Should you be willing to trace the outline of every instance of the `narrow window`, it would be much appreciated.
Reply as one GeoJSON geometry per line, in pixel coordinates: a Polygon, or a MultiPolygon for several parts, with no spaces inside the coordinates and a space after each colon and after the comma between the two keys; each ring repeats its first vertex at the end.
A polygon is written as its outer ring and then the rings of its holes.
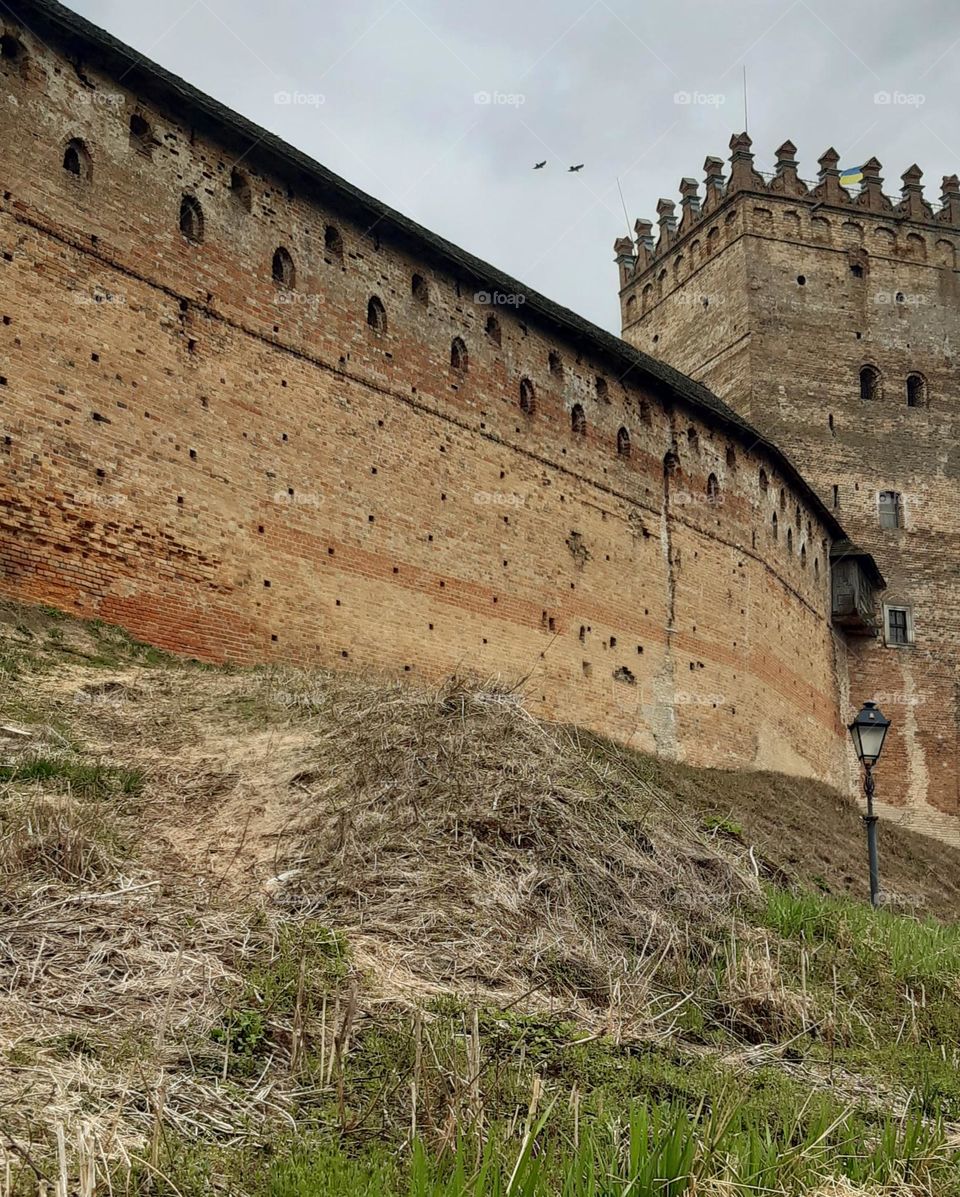
{"type": "Polygon", "coordinates": [[[884,604],[884,623],[885,641],[887,645],[907,645],[914,642],[912,613],[910,607],[889,606],[884,604]]]}
{"type": "Polygon", "coordinates": [[[230,179],[230,193],[233,200],[243,211],[250,212],[252,207],[252,194],[250,184],[246,175],[236,168],[232,168],[230,179]]]}
{"type": "Polygon", "coordinates": [[[786,542],[788,553],[792,554],[793,548],[793,540],[792,529],[788,528],[786,538],[786,542]]]}
{"type": "Polygon", "coordinates": [[[626,458],[630,456],[631,448],[630,435],[626,427],[621,426],[618,431],[617,436],[617,450],[618,456],[626,458]]]}
{"type": "Polygon", "coordinates": [[[272,278],[277,285],[285,289],[292,289],[295,285],[295,267],[291,256],[287,249],[281,246],[274,251],[272,262],[272,278]]]}
{"type": "Polygon", "coordinates": [[[495,316],[491,314],[487,318],[485,326],[485,335],[497,346],[501,346],[501,330],[499,322],[495,316]]]}
{"type": "Polygon", "coordinates": [[[698,451],[699,447],[699,438],[698,433],[695,427],[689,426],[687,432],[687,439],[689,447],[694,451],[698,451]]]}
{"type": "Polygon", "coordinates": [[[735,450],[732,445],[728,445],[726,449],[726,466],[731,471],[736,469],[737,460],[735,450]]]}
{"type": "Polygon", "coordinates": [[[129,143],[132,149],[148,157],[151,156],[153,141],[151,126],[139,113],[132,113],[129,122],[129,143]]]}
{"type": "Polygon", "coordinates": [[[925,406],[927,401],[926,389],[926,380],[920,373],[909,374],[906,381],[907,405],[911,407],[918,407],[925,406]]]}
{"type": "Polygon", "coordinates": [[[191,195],[184,195],[181,200],[179,218],[179,227],[182,234],[190,241],[196,243],[202,242],[204,226],[202,209],[196,198],[191,195]]]}
{"type": "Polygon", "coordinates": [[[652,416],[650,404],[645,400],[641,400],[639,404],[639,415],[641,422],[648,425],[652,423],[652,416]]]}
{"type": "Polygon", "coordinates": [[[890,529],[903,527],[902,499],[899,492],[891,491],[881,491],[878,495],[878,510],[880,527],[890,529]]]}
{"type": "Polygon", "coordinates": [[[767,473],[762,466],[759,471],[758,480],[761,493],[767,494],[769,485],[767,473]]]}
{"type": "Polygon", "coordinates": [[[861,400],[868,401],[876,400],[881,398],[881,376],[879,371],[875,366],[865,365],[860,370],[860,394],[861,400]]]}
{"type": "Polygon", "coordinates": [[[520,381],[520,392],[519,405],[523,413],[528,416],[534,415],[536,405],[534,388],[532,383],[529,379],[525,378],[520,381]]]}
{"type": "Polygon", "coordinates": [[[583,407],[579,404],[575,404],[571,411],[571,429],[574,434],[580,436],[585,436],[587,429],[586,419],[583,407]]]}
{"type": "Polygon", "coordinates": [[[785,512],[786,508],[786,496],[784,488],[781,488],[779,494],[779,505],[781,512],[785,512]]]}
{"type": "Polygon", "coordinates": [[[711,473],[708,478],[706,491],[708,502],[712,504],[717,504],[719,497],[719,486],[717,478],[715,474],[711,473]]]}
{"type": "Polygon", "coordinates": [[[373,295],[368,302],[367,315],[367,323],[376,333],[381,335],[386,332],[387,324],[386,312],[383,304],[379,297],[373,295]]]}
{"type": "Polygon", "coordinates": [[[832,488],[832,505],[834,509],[839,509],[840,505],[839,485],[834,484],[832,488]]]}
{"type": "Polygon", "coordinates": [[[773,512],[771,519],[771,523],[772,535],[774,540],[778,539],[778,517],[776,512],[773,512]]]}
{"type": "Polygon", "coordinates": [[[468,368],[468,355],[467,348],[464,342],[461,338],[457,337],[452,340],[450,360],[451,368],[458,371],[466,372],[468,368]]]}
{"type": "Polygon", "coordinates": [[[77,138],[69,140],[65,148],[62,165],[65,171],[81,179],[89,181],[91,177],[91,167],[90,156],[83,141],[77,138]]]}
{"type": "Polygon", "coordinates": [[[424,277],[418,273],[414,273],[411,279],[411,292],[412,296],[416,302],[425,307],[429,305],[429,290],[428,285],[424,277]]]}
{"type": "Polygon", "coordinates": [[[559,353],[555,351],[550,351],[548,358],[548,366],[550,373],[562,377],[564,372],[563,362],[559,353]]]}
{"type": "Polygon", "coordinates": [[[800,557],[801,568],[806,568],[807,559],[806,546],[801,544],[800,557]]]}
{"type": "Polygon", "coordinates": [[[344,251],[342,236],[338,228],[332,225],[326,225],[324,233],[324,246],[325,254],[332,258],[338,259],[342,259],[344,251]]]}
{"type": "Polygon", "coordinates": [[[605,378],[597,376],[595,380],[596,393],[598,398],[603,402],[609,402],[609,391],[608,384],[605,378]]]}

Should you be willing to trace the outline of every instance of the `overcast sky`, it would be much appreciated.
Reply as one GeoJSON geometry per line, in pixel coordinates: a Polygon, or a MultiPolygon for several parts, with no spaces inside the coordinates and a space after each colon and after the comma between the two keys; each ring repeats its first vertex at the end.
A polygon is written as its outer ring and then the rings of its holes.
{"type": "Polygon", "coordinates": [[[68,0],[74,9],[191,83],[287,140],[354,184],[602,326],[619,332],[612,244],[626,226],[616,183],[619,176],[631,225],[638,215],[654,219],[658,196],[676,199],[680,176],[702,178],[705,155],[727,156],[730,133],[744,128],[742,72],[747,67],[749,128],[760,170],[771,170],[776,147],[789,138],[797,145],[801,176],[815,177],[817,157],[832,143],[848,167],[875,156],[884,164],[885,191],[898,194],[902,172],[915,161],[924,171],[928,199],[938,199],[942,174],[960,172],[960,4],[955,0],[659,0],[353,0],[68,0]]]}

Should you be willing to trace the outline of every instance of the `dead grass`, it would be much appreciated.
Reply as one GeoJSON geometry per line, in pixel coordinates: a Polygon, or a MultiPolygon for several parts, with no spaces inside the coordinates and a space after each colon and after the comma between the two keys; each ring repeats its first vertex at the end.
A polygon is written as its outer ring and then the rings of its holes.
{"type": "Polygon", "coordinates": [[[723,1008],[731,1030],[739,1038],[755,1044],[776,1044],[778,1049],[808,1032],[826,1038],[835,1034],[835,1017],[832,1011],[822,1011],[811,994],[785,981],[778,957],[778,947],[764,930],[740,930],[738,935],[730,931],[724,974],[718,988],[718,999],[723,1008]]]}
{"type": "Polygon", "coordinates": [[[277,900],[321,908],[351,942],[377,944],[432,986],[514,999],[532,992],[590,1022],[616,1004],[636,1032],[670,1028],[659,997],[652,1001],[652,977],[661,962],[700,929],[712,936],[728,912],[759,889],[745,851],[710,846],[694,825],[666,815],[669,800],[618,759],[583,749],[574,733],[540,725],[508,694],[454,680],[431,694],[396,686],[385,692],[356,679],[330,678],[287,670],[259,677],[258,703],[278,703],[310,729],[311,761],[288,778],[304,817],[286,838],[281,867],[294,871],[277,900]]]}
{"type": "MultiPolygon", "coordinates": [[[[220,1013],[223,996],[235,977],[227,960],[244,928],[241,919],[201,908],[192,895],[166,896],[161,881],[149,870],[76,874],[72,868],[66,877],[53,870],[42,883],[36,874],[2,878],[0,898],[4,914],[0,936],[0,983],[4,996],[0,1018],[0,1043],[7,1066],[0,1073],[0,1107],[5,1135],[30,1141],[32,1124],[41,1110],[43,1124],[64,1126],[73,1139],[87,1128],[111,1155],[138,1146],[151,1125],[143,1097],[183,1041],[202,1034],[220,1013]]],[[[175,1119],[194,1109],[199,1121],[214,1129],[227,1106],[216,1098],[215,1088],[186,1075],[170,1081],[169,1108],[175,1119]]],[[[76,858],[83,864],[91,855],[85,845],[76,858]]]]}
{"type": "MultiPolygon", "coordinates": [[[[766,875],[782,884],[796,884],[830,894],[867,900],[864,829],[857,806],[823,783],[776,774],[697,769],[677,763],[650,759],[652,775],[695,817],[714,827],[716,838],[724,838],[724,827],[734,826],[741,842],[752,845],[766,875]]],[[[897,913],[926,915],[952,921],[960,908],[960,849],[898,825],[892,815],[881,820],[882,883],[897,913]]],[[[877,785],[889,794],[889,783],[880,772],[877,785]]]]}
{"type": "Polygon", "coordinates": [[[37,787],[26,795],[0,793],[0,877],[83,883],[95,882],[108,876],[117,866],[111,850],[112,831],[108,830],[100,814],[84,808],[69,795],[48,796],[37,787]]]}

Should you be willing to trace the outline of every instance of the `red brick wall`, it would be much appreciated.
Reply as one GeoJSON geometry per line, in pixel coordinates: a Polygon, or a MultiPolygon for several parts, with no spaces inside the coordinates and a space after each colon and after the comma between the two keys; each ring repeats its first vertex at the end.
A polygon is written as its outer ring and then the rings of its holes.
{"type": "Polygon", "coordinates": [[[761,452],[717,429],[708,415],[617,375],[616,363],[549,327],[522,306],[490,306],[428,250],[353,223],[335,196],[313,196],[244,162],[253,198],[249,213],[229,189],[231,157],[189,129],[189,115],[154,109],[85,65],[89,89],[61,55],[21,33],[29,58],[25,70],[2,66],[0,265],[0,416],[4,438],[0,522],[3,594],[119,623],[160,646],[211,660],[316,662],[438,679],[455,671],[496,677],[523,690],[533,711],[703,764],[781,768],[842,783],[846,767],[838,702],[846,656],[831,634],[824,526],[801,498],[805,566],[770,537],[759,509],[758,469],[786,487],[761,452]],[[182,193],[196,195],[205,216],[202,245],[189,242],[177,228],[182,193]],[[131,148],[127,124],[134,107],[151,123],[156,143],[149,159],[131,148]],[[60,167],[70,137],[85,140],[93,177],[79,180],[60,167]],[[280,244],[293,255],[297,285],[287,294],[271,280],[271,255],[280,244]],[[386,306],[388,329],[379,335],[365,321],[372,294],[386,306]],[[451,368],[451,339],[461,337],[470,353],[467,372],[451,368]],[[523,377],[535,385],[536,411],[527,417],[517,403],[523,377]],[[323,250],[329,223],[343,236],[343,260],[323,250]],[[586,411],[586,436],[570,430],[575,403],[586,411]],[[426,307],[411,294],[415,272],[428,282],[426,307]],[[630,457],[616,454],[619,427],[630,431],[630,457]],[[494,309],[502,327],[498,345],[484,331],[494,309]],[[560,354],[562,374],[549,368],[550,351],[560,354]],[[706,501],[710,473],[720,494],[706,501]],[[672,447],[680,467],[663,469],[672,447]]]}
{"type": "Polygon", "coordinates": [[[704,381],[795,460],[829,507],[837,496],[837,514],[855,541],[873,554],[889,584],[883,601],[913,607],[916,641],[909,647],[887,647],[881,639],[853,641],[849,655],[850,693],[845,719],[863,699],[875,697],[894,724],[878,772],[878,787],[890,810],[920,830],[960,838],[960,753],[960,460],[955,347],[960,339],[960,287],[955,261],[960,232],[948,211],[917,218],[876,198],[862,197],[860,204],[824,202],[823,195],[799,196],[760,190],[753,179],[747,190],[733,189],[722,205],[630,280],[622,295],[626,338],[649,353],[654,336],[666,361],[704,381]],[[905,527],[895,530],[880,528],[877,498],[882,489],[903,494],[905,527]],[[883,396],[869,403],[860,400],[859,368],[869,362],[880,368],[883,396]],[[917,370],[927,378],[928,406],[908,407],[905,378],[917,370]],[[711,255],[693,249],[712,226],[721,231],[711,255]],[[665,274],[663,289],[648,292],[648,303],[629,302],[665,274]]]}

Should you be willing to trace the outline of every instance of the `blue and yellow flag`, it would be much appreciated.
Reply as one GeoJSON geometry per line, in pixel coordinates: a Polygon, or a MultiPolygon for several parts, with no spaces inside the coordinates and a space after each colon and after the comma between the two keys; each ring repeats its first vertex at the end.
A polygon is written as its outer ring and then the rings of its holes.
{"type": "Polygon", "coordinates": [[[846,186],[859,184],[863,181],[862,167],[855,167],[841,170],[839,180],[840,184],[846,186]]]}

